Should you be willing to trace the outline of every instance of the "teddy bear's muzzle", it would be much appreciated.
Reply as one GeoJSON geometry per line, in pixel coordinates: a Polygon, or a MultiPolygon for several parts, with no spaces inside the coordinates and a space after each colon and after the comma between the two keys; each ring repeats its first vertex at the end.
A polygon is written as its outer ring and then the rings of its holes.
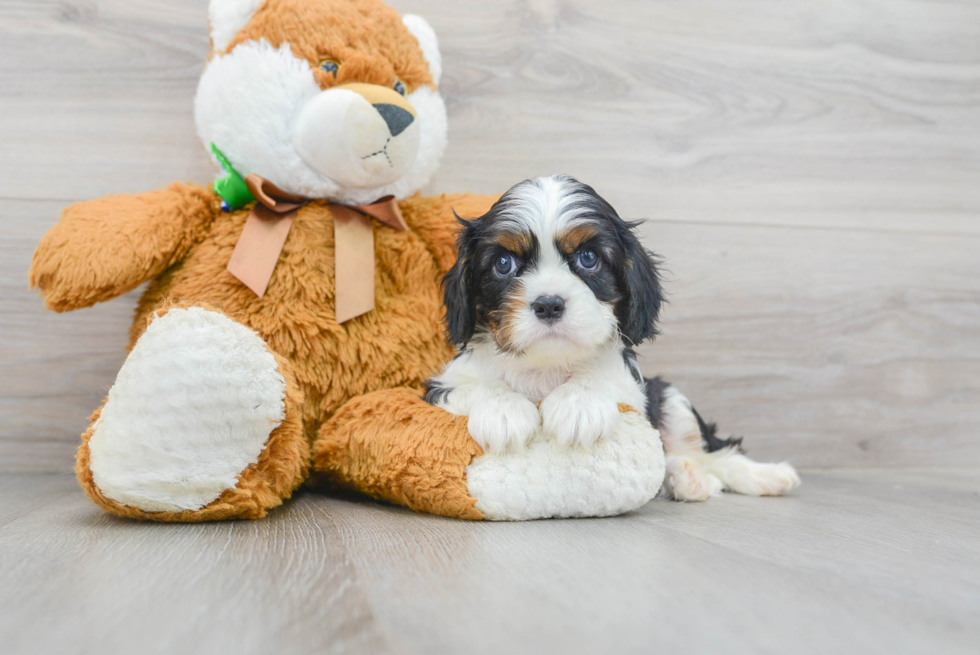
{"type": "Polygon", "coordinates": [[[316,96],[303,107],[295,124],[293,142],[298,154],[312,168],[341,185],[352,188],[370,188],[387,185],[400,178],[415,161],[419,148],[420,127],[416,111],[405,97],[389,88],[367,84],[349,84],[326,90],[316,96]]]}

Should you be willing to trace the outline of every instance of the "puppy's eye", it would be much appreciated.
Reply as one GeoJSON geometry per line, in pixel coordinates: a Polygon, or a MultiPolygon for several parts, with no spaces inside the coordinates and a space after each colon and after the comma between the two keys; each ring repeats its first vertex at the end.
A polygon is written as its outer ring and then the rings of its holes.
{"type": "Polygon", "coordinates": [[[319,63],[319,68],[324,71],[332,74],[336,78],[339,68],[339,62],[333,59],[325,59],[319,63]]]}
{"type": "Polygon", "coordinates": [[[592,250],[584,250],[578,253],[577,260],[578,266],[584,270],[593,271],[597,269],[600,261],[598,255],[592,250]]]}
{"type": "Polygon", "coordinates": [[[401,95],[406,96],[406,88],[403,82],[399,80],[395,80],[393,87],[394,90],[401,95]]]}
{"type": "Polygon", "coordinates": [[[506,277],[514,273],[516,269],[516,264],[514,256],[507,254],[498,257],[494,264],[494,272],[501,277],[506,277]]]}

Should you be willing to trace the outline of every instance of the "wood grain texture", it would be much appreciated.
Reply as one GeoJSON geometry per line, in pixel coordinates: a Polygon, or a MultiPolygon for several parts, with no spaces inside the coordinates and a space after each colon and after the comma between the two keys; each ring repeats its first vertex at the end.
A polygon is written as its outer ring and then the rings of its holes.
{"type": "Polygon", "coordinates": [[[665,310],[664,335],[639,350],[644,370],[677,382],[711,420],[720,420],[722,432],[748,435],[745,446],[760,459],[790,459],[808,466],[847,466],[980,464],[980,323],[980,256],[975,239],[952,239],[945,235],[853,231],[819,228],[782,228],[648,222],[643,228],[647,243],[667,255],[670,301],[665,310]]]}
{"type": "MultiPolygon", "coordinates": [[[[791,459],[798,464],[851,466],[980,463],[980,246],[980,5],[949,0],[830,2],[739,0],[652,1],[512,0],[491,3],[397,0],[392,5],[427,17],[440,35],[446,65],[442,87],[450,112],[450,144],[444,163],[427,191],[499,191],[525,177],[564,171],[591,183],[628,218],[647,218],[645,241],[666,258],[670,296],[660,341],[643,349],[645,370],[675,379],[726,432],[743,433],[754,456],[791,459]]],[[[0,471],[66,471],[77,439],[118,369],[135,295],[71,315],[46,314],[25,286],[30,252],[63,205],[74,200],[160,187],[175,179],[205,182],[213,175],[193,126],[192,99],[207,51],[206,0],[9,0],[0,5],[0,201],[0,471]]]]}
{"type": "Polygon", "coordinates": [[[370,503],[305,494],[263,521],[176,525],[128,522],[104,515],[84,498],[69,475],[0,475],[0,628],[6,653],[172,653],[176,652],[295,653],[701,653],[975,653],[980,634],[976,617],[980,609],[980,506],[977,502],[980,469],[857,471],[804,471],[805,485],[789,497],[764,499],[726,496],[701,505],[654,501],[638,511],[618,518],[501,524],[454,521],[370,503]]]}

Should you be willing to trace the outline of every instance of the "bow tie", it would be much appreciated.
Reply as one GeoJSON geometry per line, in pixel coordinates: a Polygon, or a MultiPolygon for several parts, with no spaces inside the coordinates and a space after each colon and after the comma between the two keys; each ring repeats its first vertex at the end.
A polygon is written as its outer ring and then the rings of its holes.
{"type": "MultiPolygon", "coordinates": [[[[328,205],[333,218],[335,243],[335,317],[339,324],[375,309],[374,279],[375,263],[372,218],[399,231],[406,231],[408,227],[394,198],[389,196],[368,205],[350,206],[333,203],[328,205]]],[[[246,222],[227,267],[230,272],[261,298],[266,290],[298,209],[312,200],[285,192],[256,174],[249,174],[244,181],[256,202],[246,222]]]]}

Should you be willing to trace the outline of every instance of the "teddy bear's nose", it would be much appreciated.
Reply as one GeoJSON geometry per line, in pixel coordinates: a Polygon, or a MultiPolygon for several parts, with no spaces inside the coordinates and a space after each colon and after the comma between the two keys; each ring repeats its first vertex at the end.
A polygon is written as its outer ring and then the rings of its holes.
{"type": "Polygon", "coordinates": [[[372,105],[382,117],[386,123],[392,137],[398,136],[402,132],[414,121],[414,116],[408,111],[394,104],[382,103],[372,105]]]}

